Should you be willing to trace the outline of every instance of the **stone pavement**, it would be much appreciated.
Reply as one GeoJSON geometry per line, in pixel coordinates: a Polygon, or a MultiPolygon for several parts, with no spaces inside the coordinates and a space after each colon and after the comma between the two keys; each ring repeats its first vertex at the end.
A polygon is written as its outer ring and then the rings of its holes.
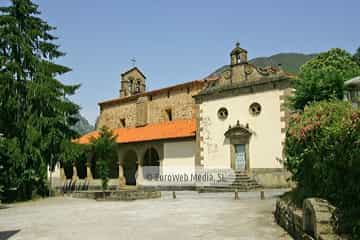
{"type": "Polygon", "coordinates": [[[153,239],[160,240],[167,239],[171,240],[184,239],[217,239],[226,240],[239,239],[247,240],[258,239],[267,240],[292,239],[274,221],[273,212],[275,208],[275,199],[282,191],[268,190],[266,194],[266,200],[260,200],[258,192],[240,193],[240,200],[234,200],[234,193],[215,193],[177,192],[177,199],[172,199],[172,192],[164,192],[161,199],[140,200],[129,202],[100,202],[84,199],[75,199],[67,197],[59,197],[11,205],[7,208],[0,209],[0,240],[5,239],[13,240],[28,239],[46,240],[51,239],[59,240],[76,239],[99,239],[103,240],[112,239],[153,239]]]}

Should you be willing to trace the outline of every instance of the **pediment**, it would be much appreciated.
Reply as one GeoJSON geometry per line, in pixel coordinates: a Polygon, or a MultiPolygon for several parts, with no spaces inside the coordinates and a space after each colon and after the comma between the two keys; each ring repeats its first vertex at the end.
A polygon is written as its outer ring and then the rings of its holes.
{"type": "Polygon", "coordinates": [[[232,138],[248,138],[252,135],[252,131],[249,129],[248,125],[243,125],[238,122],[237,123],[235,126],[229,126],[229,128],[225,133],[224,135],[227,137],[232,138]]]}

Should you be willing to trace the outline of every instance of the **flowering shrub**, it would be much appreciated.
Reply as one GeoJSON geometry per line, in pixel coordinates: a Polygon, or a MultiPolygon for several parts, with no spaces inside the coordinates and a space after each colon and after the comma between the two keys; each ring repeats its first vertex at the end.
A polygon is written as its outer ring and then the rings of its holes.
{"type": "Polygon", "coordinates": [[[297,184],[297,191],[300,195],[301,200],[308,197],[319,197],[327,199],[335,205],[341,213],[339,217],[340,228],[344,231],[349,232],[353,231],[359,234],[360,230],[360,110],[352,108],[350,104],[337,100],[332,100],[328,102],[324,101],[311,104],[307,106],[302,114],[296,113],[291,116],[287,133],[285,149],[286,155],[286,165],[288,169],[292,174],[292,178],[297,184]]]}

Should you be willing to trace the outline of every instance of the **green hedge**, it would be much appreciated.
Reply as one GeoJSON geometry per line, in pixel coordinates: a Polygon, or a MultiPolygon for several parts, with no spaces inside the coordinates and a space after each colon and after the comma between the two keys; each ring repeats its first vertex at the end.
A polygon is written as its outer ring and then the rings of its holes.
{"type": "Polygon", "coordinates": [[[353,232],[355,236],[360,236],[360,113],[359,109],[355,109],[348,103],[337,100],[333,100],[328,102],[324,101],[311,104],[305,108],[303,113],[299,114],[293,114],[290,120],[286,140],[286,166],[292,174],[292,178],[297,184],[296,194],[298,202],[308,197],[318,197],[327,199],[331,202],[338,208],[340,213],[338,223],[341,230],[348,233],[353,232]]]}

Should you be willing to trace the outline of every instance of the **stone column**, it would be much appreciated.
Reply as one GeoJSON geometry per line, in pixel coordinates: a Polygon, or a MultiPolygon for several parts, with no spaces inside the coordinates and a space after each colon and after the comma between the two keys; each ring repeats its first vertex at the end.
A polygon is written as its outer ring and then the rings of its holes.
{"type": "Polygon", "coordinates": [[[75,163],[73,163],[73,172],[72,181],[76,182],[79,178],[77,173],[77,169],[75,163]]]}
{"type": "Polygon", "coordinates": [[[60,180],[63,181],[61,182],[66,181],[65,171],[62,165],[60,168],[60,180]]]}
{"type": "Polygon", "coordinates": [[[126,180],[124,176],[124,172],[123,167],[119,161],[118,166],[118,174],[119,186],[122,187],[126,185],[126,180]]]}
{"type": "Polygon", "coordinates": [[[137,175],[136,181],[136,185],[139,185],[139,183],[142,183],[144,179],[143,178],[143,171],[142,166],[139,160],[138,164],[137,175]]]}
{"type": "Polygon", "coordinates": [[[93,180],[93,177],[91,169],[91,165],[88,161],[86,164],[86,180],[89,181],[93,180]]]}

